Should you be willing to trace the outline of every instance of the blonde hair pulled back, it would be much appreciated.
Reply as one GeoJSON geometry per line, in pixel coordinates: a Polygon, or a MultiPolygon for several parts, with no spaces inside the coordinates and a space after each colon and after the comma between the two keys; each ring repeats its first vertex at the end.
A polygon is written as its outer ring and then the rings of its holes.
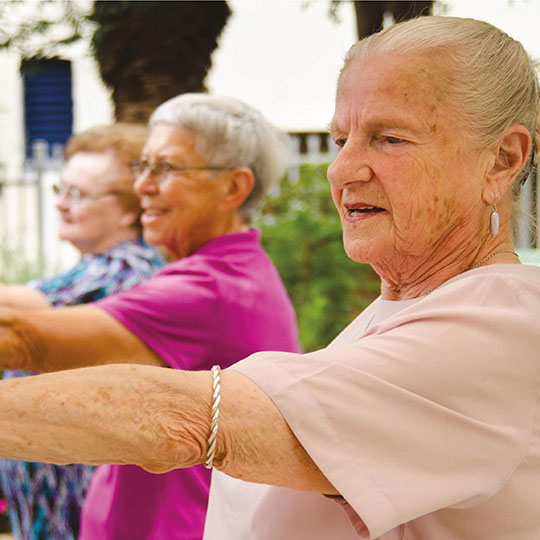
{"type": "Polygon", "coordinates": [[[510,126],[518,124],[527,127],[533,140],[532,151],[527,163],[517,178],[521,181],[527,178],[536,161],[537,150],[540,146],[539,111],[539,84],[534,65],[521,43],[515,40],[499,29],[488,23],[474,19],[434,16],[424,16],[393,25],[352,45],[346,57],[342,73],[351,61],[364,61],[380,54],[423,54],[439,64],[448,102],[459,111],[461,120],[479,146],[487,146],[497,141],[510,126]]]}

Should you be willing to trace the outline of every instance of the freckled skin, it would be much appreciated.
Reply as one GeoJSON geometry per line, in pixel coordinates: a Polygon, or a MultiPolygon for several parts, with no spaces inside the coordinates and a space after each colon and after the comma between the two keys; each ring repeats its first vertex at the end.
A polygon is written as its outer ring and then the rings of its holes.
{"type": "Polygon", "coordinates": [[[98,394],[103,400],[110,401],[111,398],[110,393],[103,389],[101,389],[98,394]]]}
{"type": "Polygon", "coordinates": [[[389,55],[381,55],[369,60],[352,60],[345,69],[339,81],[332,130],[333,138],[343,147],[328,171],[333,198],[341,217],[345,250],[356,261],[370,263],[393,291],[399,293],[419,285],[426,277],[437,273],[440,267],[456,264],[456,274],[473,259],[487,232],[486,224],[490,210],[482,200],[488,150],[479,150],[467,136],[465,128],[459,121],[459,115],[445,99],[445,89],[437,86],[440,77],[436,66],[424,57],[389,55]],[[365,219],[350,219],[345,206],[358,203],[380,207],[386,211],[365,219]]]}

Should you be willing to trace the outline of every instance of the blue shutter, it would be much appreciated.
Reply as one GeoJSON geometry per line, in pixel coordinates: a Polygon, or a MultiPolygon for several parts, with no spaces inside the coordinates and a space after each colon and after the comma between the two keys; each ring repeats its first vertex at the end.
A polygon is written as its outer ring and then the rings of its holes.
{"type": "Polygon", "coordinates": [[[23,61],[21,69],[23,74],[25,123],[26,153],[30,154],[33,140],[43,139],[49,142],[49,150],[55,142],[64,145],[66,141],[72,134],[73,114],[71,65],[69,61],[58,59],[35,59],[23,61]]]}

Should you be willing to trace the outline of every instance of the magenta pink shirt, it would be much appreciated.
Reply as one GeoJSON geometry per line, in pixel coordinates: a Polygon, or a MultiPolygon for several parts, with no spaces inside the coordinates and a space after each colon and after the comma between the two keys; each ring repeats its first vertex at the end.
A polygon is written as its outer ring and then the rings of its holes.
{"type": "MultiPolygon", "coordinates": [[[[154,277],[123,293],[105,299],[95,304],[121,323],[161,356],[173,369],[206,370],[216,363],[225,368],[254,352],[263,350],[298,351],[295,314],[279,275],[260,243],[260,232],[253,229],[247,232],[234,233],[214,238],[190,256],[167,265],[154,277]]],[[[80,540],[198,540],[202,538],[209,490],[210,472],[201,466],[154,475],[134,466],[99,466],[92,480],[83,511],[80,540]]]]}

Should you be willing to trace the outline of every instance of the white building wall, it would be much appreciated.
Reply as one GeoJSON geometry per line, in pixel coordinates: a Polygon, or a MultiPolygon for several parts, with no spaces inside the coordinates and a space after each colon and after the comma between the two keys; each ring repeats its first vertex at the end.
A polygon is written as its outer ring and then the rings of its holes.
{"type": "Polygon", "coordinates": [[[74,106],[74,124],[73,131],[77,133],[98,124],[109,123],[114,120],[114,112],[110,92],[105,86],[100,78],[98,66],[95,60],[88,51],[88,46],[81,42],[77,48],[72,49],[66,58],[72,60],[72,87],[74,106]]]}
{"type": "Polygon", "coordinates": [[[17,54],[6,51],[0,51],[0,79],[1,83],[0,102],[0,174],[3,179],[17,180],[21,173],[21,167],[24,160],[23,104],[22,80],[19,74],[20,59],[17,54]]]}

